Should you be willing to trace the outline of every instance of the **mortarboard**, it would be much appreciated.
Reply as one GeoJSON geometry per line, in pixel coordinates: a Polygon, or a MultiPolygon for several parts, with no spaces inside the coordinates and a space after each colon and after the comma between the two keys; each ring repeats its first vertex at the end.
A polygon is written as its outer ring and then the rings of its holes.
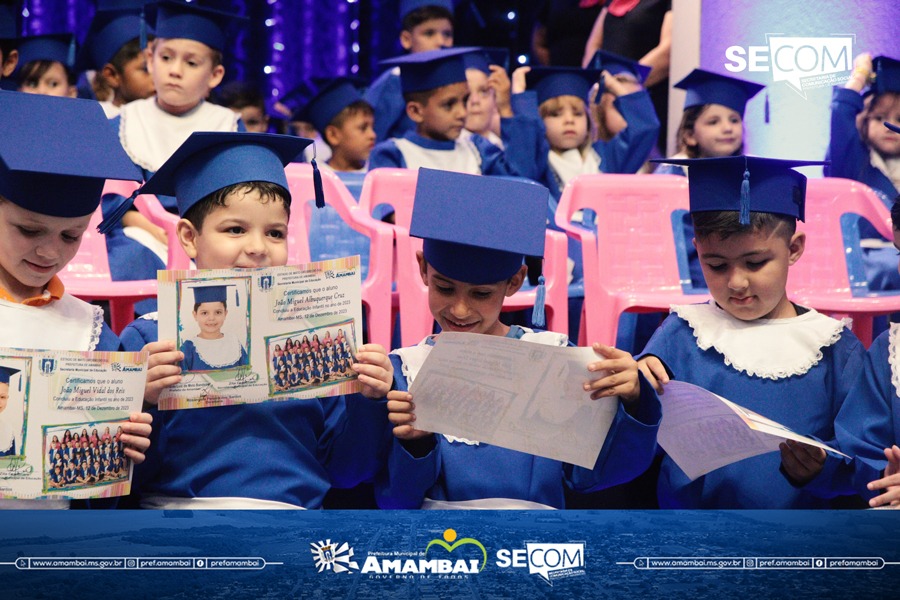
{"type": "Polygon", "coordinates": [[[440,49],[410,54],[385,60],[379,64],[389,66],[399,66],[401,70],[401,88],[404,93],[432,90],[443,86],[466,81],[464,55],[478,49],[473,47],[459,47],[455,48],[440,49]]]}
{"type": "Polygon", "coordinates": [[[76,53],[76,46],[75,35],[68,33],[60,33],[25,37],[20,39],[18,47],[20,68],[30,62],[38,60],[48,60],[58,62],[70,69],[74,69],[76,53]]]}
{"type": "Polygon", "coordinates": [[[873,59],[873,69],[875,77],[871,87],[873,93],[877,95],[890,92],[895,93],[900,93],[900,61],[886,56],[880,56],[873,59]]]}
{"type": "Polygon", "coordinates": [[[210,302],[218,302],[227,303],[229,288],[235,288],[235,306],[239,306],[239,298],[236,284],[220,284],[210,285],[205,283],[191,286],[194,297],[195,304],[210,302]]]}
{"type": "Polygon", "coordinates": [[[743,115],[748,101],[766,86],[695,68],[689,75],[674,85],[675,88],[686,90],[684,109],[709,104],[718,104],[728,107],[743,115]]]}
{"type": "Polygon", "coordinates": [[[227,42],[226,31],[230,23],[236,20],[247,20],[237,14],[200,6],[195,3],[190,4],[175,0],[162,0],[155,5],[156,12],[155,29],[157,37],[165,39],[188,39],[200,42],[215,50],[220,51],[224,50],[227,42]]]}
{"type": "Polygon", "coordinates": [[[497,65],[501,67],[506,71],[509,67],[509,51],[505,48],[481,48],[468,54],[465,54],[463,59],[466,69],[477,69],[490,76],[489,65],[497,65]]]}
{"type": "MultiPolygon", "coordinates": [[[[137,194],[162,194],[176,197],[181,217],[197,202],[215,191],[230,185],[252,181],[262,181],[276,184],[288,190],[288,185],[284,171],[284,166],[298,156],[312,140],[292,136],[261,133],[227,132],[194,132],[142,187],[137,194]]],[[[290,203],[290,195],[285,200],[290,203]]]]}
{"type": "Polygon", "coordinates": [[[18,16],[16,8],[12,3],[1,2],[0,5],[0,41],[11,40],[18,39],[20,33],[18,25],[18,16]]]}
{"type": "Polygon", "coordinates": [[[454,11],[453,0],[400,0],[400,7],[399,11],[401,21],[410,13],[415,10],[429,6],[444,8],[452,14],[454,11]]]}
{"type": "Polygon", "coordinates": [[[536,67],[526,74],[527,87],[534,90],[537,95],[539,105],[550,99],[565,95],[576,96],[587,102],[588,95],[592,86],[599,81],[601,71],[597,69],[584,69],[577,67],[536,67]]]}
{"type": "Polygon", "coordinates": [[[424,254],[427,261],[440,273],[453,279],[473,284],[496,283],[512,276],[523,263],[524,256],[542,256],[544,251],[548,189],[538,184],[499,178],[419,168],[410,231],[410,235],[424,239],[424,254]]]}
{"type": "Polygon", "coordinates": [[[79,54],[79,66],[81,70],[94,69],[99,70],[106,64],[111,62],[116,53],[128,42],[146,35],[146,29],[142,15],[142,2],[108,2],[100,3],[86,35],[79,54]],[[103,8],[119,6],[120,4],[126,8],[103,8]]]}
{"type": "Polygon", "coordinates": [[[11,377],[20,372],[20,369],[10,367],[0,366],[0,383],[4,383],[8,385],[10,381],[11,377]]]}
{"type": "Polygon", "coordinates": [[[115,130],[111,128],[105,114],[96,101],[20,93],[0,93],[0,129],[5,132],[0,138],[0,195],[25,209],[50,216],[77,217],[90,214],[97,208],[106,179],[142,181],[141,173],[124,151],[115,130]]]}
{"type": "Polygon", "coordinates": [[[828,164],[822,161],[787,160],[747,156],[690,159],[663,159],[650,161],[688,166],[690,209],[692,213],[710,211],[737,211],[741,213],[740,220],[741,225],[749,225],[749,212],[762,212],[779,214],[793,217],[803,221],[805,216],[806,177],[793,169],[797,167],[828,164]]]}
{"type": "Polygon", "coordinates": [[[617,75],[621,73],[627,73],[633,75],[639,83],[643,83],[651,71],[651,67],[643,65],[631,59],[609,52],[598,50],[594,55],[590,64],[591,69],[606,70],[612,75],[617,75]]]}
{"type": "Polygon", "coordinates": [[[318,86],[313,82],[307,82],[305,86],[310,99],[292,114],[292,120],[296,120],[310,122],[320,134],[324,136],[324,130],[342,110],[351,104],[364,98],[350,77],[338,77],[318,86]]]}

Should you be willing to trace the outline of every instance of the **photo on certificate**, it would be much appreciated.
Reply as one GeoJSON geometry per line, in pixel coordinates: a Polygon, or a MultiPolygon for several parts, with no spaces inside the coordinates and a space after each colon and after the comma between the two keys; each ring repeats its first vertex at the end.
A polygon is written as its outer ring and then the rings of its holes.
{"type": "Polygon", "coordinates": [[[272,396],[287,396],[297,392],[328,386],[355,379],[357,375],[351,368],[356,351],[354,344],[355,336],[355,328],[352,320],[344,320],[323,327],[319,327],[272,336],[266,338],[269,389],[272,396]]]}
{"type": "Polygon", "coordinates": [[[0,459],[11,457],[19,457],[23,455],[26,440],[29,385],[28,377],[31,369],[31,359],[27,357],[0,356],[0,459]]]}
{"type": "Polygon", "coordinates": [[[132,462],[125,454],[121,438],[123,431],[122,425],[128,420],[119,419],[110,421],[99,421],[42,426],[42,436],[44,452],[43,475],[43,492],[64,492],[127,482],[132,462]]]}
{"type": "Polygon", "coordinates": [[[250,365],[251,339],[249,277],[237,277],[225,279],[201,280],[181,280],[178,285],[178,345],[184,355],[181,367],[183,372],[200,372],[233,371],[232,376],[237,376],[237,370],[250,365]]]}

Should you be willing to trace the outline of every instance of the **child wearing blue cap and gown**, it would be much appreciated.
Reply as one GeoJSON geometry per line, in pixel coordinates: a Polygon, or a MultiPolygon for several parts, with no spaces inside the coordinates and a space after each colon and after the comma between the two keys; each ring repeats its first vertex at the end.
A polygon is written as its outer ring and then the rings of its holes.
{"type": "MultiPolygon", "coordinates": [[[[831,162],[825,169],[826,176],[847,178],[862,182],[872,188],[889,209],[900,190],[900,135],[883,127],[882,122],[900,123],[900,61],[886,56],[873,57],[866,53],[855,58],[853,71],[843,87],[835,86],[832,97],[830,137],[827,155],[831,162]],[[866,98],[861,94],[868,87],[870,93],[866,98]]],[[[860,226],[860,237],[868,242],[863,247],[863,259],[870,290],[900,290],[900,276],[897,271],[897,259],[895,249],[872,226],[863,222],[860,226]]]]}
{"type": "MultiPolygon", "coordinates": [[[[413,54],[452,46],[454,31],[452,0],[401,0],[399,13],[401,24],[400,43],[405,51],[413,54]]],[[[395,137],[401,137],[408,131],[415,130],[415,123],[407,116],[406,105],[400,80],[400,70],[396,67],[392,67],[375,79],[365,92],[364,98],[374,109],[377,116],[374,126],[377,139],[386,140],[395,137]]]]}
{"type": "MultiPolygon", "coordinates": [[[[865,349],[843,322],[790,302],[784,289],[790,266],[802,258],[806,235],[796,231],[796,220],[804,218],[806,178],[792,167],[821,163],[738,156],[674,161],[688,168],[690,207],[700,261],[713,302],[671,307],[671,313],[649,341],[639,362],[648,378],[663,389],[670,378],[695,384],[803,434],[830,441],[835,437],[834,420],[848,396],[850,387],[860,370],[865,349]]],[[[805,453],[804,446],[789,442],[781,445],[781,453],[768,453],[735,462],[692,480],[667,456],[663,456],[657,494],[661,508],[813,508],[829,506],[829,502],[801,488],[806,474],[793,468],[795,453],[805,453]]]]}
{"type": "Polygon", "coordinates": [[[20,39],[18,49],[19,57],[17,70],[18,90],[25,93],[38,94],[73,98],[77,96],[75,66],[75,37],[71,34],[49,34],[25,37],[20,39]]]}
{"type": "Polygon", "coordinates": [[[195,303],[192,313],[200,329],[198,334],[183,342],[180,350],[184,355],[181,368],[185,371],[199,371],[229,369],[249,364],[249,358],[242,342],[233,335],[222,331],[228,313],[227,300],[229,288],[235,286],[219,285],[206,285],[192,287],[195,303]]]}
{"type": "MultiPolygon", "coordinates": [[[[134,489],[143,507],[320,508],[330,487],[353,487],[373,477],[384,456],[387,420],[384,402],[369,399],[384,396],[391,384],[391,366],[383,348],[372,343],[360,347],[354,368],[362,388],[359,394],[312,399],[156,412],[155,434],[147,462],[135,471],[134,489]]],[[[297,137],[265,134],[196,132],[191,136],[141,189],[145,192],[175,195],[179,204],[178,241],[200,269],[283,267],[287,261],[286,235],[291,201],[284,165],[296,158],[311,141],[297,137]]],[[[155,404],[162,389],[181,380],[181,362],[185,357],[172,340],[158,340],[157,317],[148,315],[127,326],[121,335],[125,350],[147,349],[150,354],[146,403],[155,404]]],[[[287,370],[283,368],[277,384],[284,389],[289,385],[287,370]]]]}
{"type": "MultiPolygon", "coordinates": [[[[155,38],[147,50],[147,67],[153,80],[157,95],[125,104],[119,116],[111,121],[127,154],[142,171],[146,181],[194,131],[234,132],[243,129],[238,115],[229,109],[206,101],[208,94],[222,81],[225,71],[221,58],[227,41],[225,28],[238,16],[209,8],[167,0],[156,4],[155,38]]],[[[138,280],[155,279],[157,270],[165,269],[167,242],[164,231],[115,194],[103,199],[104,217],[111,221],[122,220],[122,225],[114,227],[106,236],[113,280],[138,280]]],[[[156,301],[152,299],[136,304],[136,311],[140,314],[155,310],[156,301]]],[[[163,206],[172,213],[177,211],[175,198],[158,196],[163,206]]]]}
{"type": "MultiPolygon", "coordinates": [[[[102,310],[70,295],[57,275],[77,253],[82,236],[99,204],[102,187],[107,179],[139,180],[140,174],[121,149],[100,108],[94,101],[15,93],[0,93],[0,114],[16,127],[6,127],[0,139],[0,323],[0,346],[45,350],[116,351],[120,342],[103,320],[102,310]]],[[[125,427],[128,456],[136,463],[143,460],[150,432],[150,414],[133,415],[125,427]]],[[[3,507],[34,507],[33,501],[3,501],[3,507]]],[[[68,507],[66,500],[42,500],[42,506],[68,507]]]]}
{"type": "Polygon", "coordinates": [[[511,82],[507,72],[509,57],[508,50],[500,48],[487,48],[482,51],[463,54],[469,91],[465,127],[461,136],[466,137],[476,133],[499,148],[504,149],[505,145],[501,136],[501,117],[497,101],[510,103],[511,82]]]}
{"type": "MultiPolygon", "coordinates": [[[[593,470],[474,441],[415,429],[415,399],[408,391],[436,340],[430,335],[417,346],[398,349],[389,355],[394,366],[394,383],[387,406],[395,437],[386,466],[376,482],[376,498],[381,508],[563,508],[566,485],[582,492],[618,484],[637,476],[649,466],[655,451],[656,433],[661,415],[659,400],[629,353],[595,344],[598,361],[585,366],[583,389],[594,399],[617,395],[621,402],[593,470]],[[592,379],[590,374],[604,368],[615,374],[592,379]]],[[[505,325],[498,320],[504,298],[516,292],[525,278],[524,256],[544,253],[546,188],[529,183],[425,169],[420,169],[410,233],[425,240],[418,258],[421,276],[428,287],[429,308],[442,330],[496,335],[556,346],[567,346],[566,335],[505,325]],[[506,228],[506,235],[497,236],[497,226],[506,228]]]]}
{"type": "Polygon", "coordinates": [[[537,158],[536,140],[539,136],[540,126],[536,119],[526,115],[514,115],[508,103],[497,101],[501,107],[501,134],[506,150],[500,148],[478,135],[462,136],[467,112],[465,99],[469,95],[464,55],[481,49],[471,48],[452,48],[419,53],[393,59],[389,62],[400,65],[402,85],[408,114],[416,124],[416,131],[408,131],[403,136],[386,140],[375,146],[369,158],[369,169],[392,167],[415,169],[423,167],[474,174],[533,177],[537,158]]]}
{"type": "Polygon", "coordinates": [[[21,371],[18,369],[6,366],[0,366],[0,457],[16,455],[17,441],[20,437],[21,431],[16,432],[7,419],[5,419],[3,414],[8,406],[10,393],[10,379],[21,371]]]}

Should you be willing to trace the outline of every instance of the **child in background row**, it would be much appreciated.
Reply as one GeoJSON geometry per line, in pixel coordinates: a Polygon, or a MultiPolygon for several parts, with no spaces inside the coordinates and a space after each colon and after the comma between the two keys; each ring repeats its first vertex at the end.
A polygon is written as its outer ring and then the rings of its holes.
{"type": "Polygon", "coordinates": [[[251,84],[240,81],[233,81],[216,88],[211,98],[211,102],[229,108],[239,114],[241,121],[248,132],[255,133],[264,133],[268,131],[269,125],[269,117],[262,94],[251,84]]]}
{"type": "MultiPolygon", "coordinates": [[[[758,84],[700,69],[695,69],[673,87],[686,91],[683,114],[677,134],[678,150],[673,159],[717,158],[743,154],[745,136],[743,120],[747,102],[765,87],[758,84]]],[[[694,232],[689,214],[684,217],[684,236],[692,284],[696,289],[706,287],[696,249],[693,244],[694,232]]],[[[669,163],[663,163],[656,168],[655,174],[687,175],[685,166],[669,163]]]]}
{"type": "MultiPolygon", "coordinates": [[[[102,310],[67,294],[58,274],[77,253],[81,240],[100,201],[101,190],[107,179],[139,180],[140,174],[124,154],[101,109],[92,101],[25,94],[0,92],[0,199],[0,323],[0,346],[44,350],[116,351],[120,341],[104,322],[102,310]]],[[[149,443],[151,417],[148,413],[132,414],[121,439],[127,446],[125,453],[136,463],[142,462],[149,443]]],[[[11,508],[33,506],[33,501],[0,501],[0,506],[11,508]]],[[[67,500],[40,500],[43,506],[63,508],[69,505],[67,500]]]]}
{"type": "MultiPolygon", "coordinates": [[[[368,398],[385,396],[392,380],[390,363],[383,348],[370,344],[360,347],[353,369],[359,376],[362,393],[345,396],[156,412],[157,427],[147,462],[135,471],[134,489],[142,506],[156,508],[194,507],[319,508],[331,486],[352,487],[372,477],[382,461],[386,424],[385,404],[368,398]]],[[[283,166],[297,157],[311,140],[266,134],[198,132],[193,134],[142,188],[144,192],[176,196],[179,208],[178,241],[200,269],[249,268],[283,266],[287,260],[287,231],[291,199],[283,166]]],[[[150,355],[146,401],[154,406],[162,389],[180,381],[182,354],[171,340],[158,341],[158,322],[153,314],[129,324],[121,336],[127,350],[147,349],[150,355]]]]}
{"type": "MultiPolygon", "coordinates": [[[[453,22],[453,0],[400,0],[399,14],[401,23],[401,31],[399,41],[404,50],[411,54],[445,48],[453,46],[454,27],[453,22]]],[[[401,137],[408,131],[415,130],[415,123],[408,118],[406,111],[406,103],[400,81],[400,73],[398,67],[393,67],[381,74],[366,90],[364,98],[373,107],[377,117],[375,121],[375,131],[377,139],[386,140],[395,137],[401,137]]]]}
{"type": "Polygon", "coordinates": [[[505,146],[500,134],[501,130],[501,117],[497,102],[499,95],[503,101],[510,86],[509,77],[506,72],[508,61],[508,50],[486,48],[479,52],[468,53],[463,56],[469,93],[467,104],[467,111],[462,138],[475,133],[503,150],[505,146]]]}
{"type": "Polygon", "coordinates": [[[94,89],[102,88],[111,91],[111,97],[99,103],[109,119],[118,115],[122,106],[132,101],[152,97],[155,92],[152,79],[147,70],[146,63],[147,59],[140,45],[141,18],[140,7],[133,2],[112,2],[108,1],[99,3],[79,55],[79,70],[95,69],[94,89]],[[131,8],[117,8],[131,4],[131,8]]]}
{"type": "MultiPolygon", "coordinates": [[[[111,121],[127,154],[148,179],[194,131],[235,131],[242,129],[238,115],[229,109],[206,102],[205,98],[221,82],[225,72],[221,56],[227,41],[225,29],[237,16],[200,6],[171,1],[163,1],[158,4],[155,28],[156,38],[147,50],[147,67],[153,80],[156,96],[132,102],[122,107],[121,114],[111,121]]],[[[153,223],[118,196],[110,196],[103,200],[104,218],[114,223],[121,217],[121,226],[115,226],[106,236],[113,280],[155,280],[157,271],[165,268],[168,241],[164,230],[153,223]]],[[[136,304],[136,311],[140,314],[155,310],[156,300],[152,299],[136,304]]],[[[163,206],[171,212],[177,211],[176,199],[158,195],[163,206]]]]}
{"type": "MultiPolygon", "coordinates": [[[[563,508],[564,485],[584,492],[628,481],[645,470],[652,460],[660,414],[659,400],[639,372],[632,356],[618,349],[593,345],[601,360],[586,366],[582,390],[593,398],[619,395],[619,408],[593,470],[465,439],[418,430],[415,423],[415,400],[408,390],[435,342],[431,335],[416,346],[395,350],[390,356],[394,369],[394,384],[387,404],[395,438],[385,469],[376,481],[376,498],[381,508],[563,508]],[[612,371],[601,378],[591,375],[601,370],[612,371]]],[[[422,279],[428,288],[428,305],[441,330],[502,336],[555,346],[565,346],[569,342],[565,335],[505,325],[498,320],[504,299],[519,290],[525,278],[524,255],[543,255],[547,190],[534,184],[425,169],[419,170],[410,234],[424,239],[423,249],[417,256],[422,279]],[[508,234],[498,237],[497,228],[503,228],[508,234]]]]}
{"type": "MultiPolygon", "coordinates": [[[[856,57],[852,74],[844,87],[834,87],[831,106],[831,130],[827,157],[832,161],[825,171],[826,176],[847,178],[862,182],[874,190],[889,209],[900,190],[900,134],[885,128],[881,123],[888,122],[900,125],[900,61],[883,56],[874,59],[866,53],[856,57]],[[861,95],[868,85],[869,96],[861,95]]],[[[892,246],[870,224],[860,223],[860,237],[865,241],[863,254],[867,280],[871,290],[900,290],[896,253],[892,246]]]]}
{"type": "Polygon", "coordinates": [[[77,97],[76,74],[74,70],[75,52],[74,36],[70,34],[51,34],[23,38],[19,41],[18,82],[20,92],[73,98],[77,97]]]}
{"type": "Polygon", "coordinates": [[[414,169],[425,167],[472,174],[499,175],[532,177],[537,159],[537,147],[534,141],[540,137],[540,126],[536,119],[528,116],[513,115],[509,102],[509,88],[498,90],[497,102],[501,117],[501,132],[505,147],[505,151],[477,135],[461,138],[467,113],[466,104],[469,93],[464,58],[464,54],[481,50],[474,48],[456,48],[423,52],[387,61],[401,66],[401,81],[408,115],[416,124],[416,132],[406,132],[403,137],[390,139],[377,144],[370,157],[369,170],[380,167],[396,167],[414,169]]]}
{"type": "MultiPolygon", "coordinates": [[[[865,349],[843,322],[790,302],[785,289],[789,268],[801,258],[805,247],[805,233],[796,232],[796,221],[804,219],[806,179],[792,167],[822,163],[739,157],[676,160],[675,164],[687,166],[691,210],[700,262],[713,302],[671,307],[671,313],[649,341],[639,362],[646,376],[662,391],[670,378],[694,383],[803,434],[830,441],[835,437],[834,421],[843,404],[851,401],[848,392],[861,367],[865,349]]],[[[778,453],[763,454],[724,466],[692,481],[669,457],[664,455],[658,485],[660,508],[827,508],[828,503],[798,486],[809,481],[809,471],[798,466],[809,447],[788,441],[778,453]]]]}

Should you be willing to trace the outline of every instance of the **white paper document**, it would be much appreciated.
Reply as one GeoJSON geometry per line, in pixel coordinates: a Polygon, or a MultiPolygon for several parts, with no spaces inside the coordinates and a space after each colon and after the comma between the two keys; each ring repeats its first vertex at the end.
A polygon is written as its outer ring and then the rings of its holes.
{"type": "Polygon", "coordinates": [[[589,392],[584,391],[582,384],[601,375],[587,371],[587,364],[602,359],[589,348],[558,347],[490,335],[444,332],[439,337],[410,388],[415,404],[416,425],[418,429],[490,444],[593,469],[618,407],[618,396],[591,401],[589,392]]]}
{"type": "Polygon", "coordinates": [[[729,464],[754,456],[778,450],[779,444],[788,439],[811,445],[842,456],[847,456],[811,438],[800,435],[786,427],[700,387],[682,381],[672,381],[665,385],[665,392],[659,396],[662,406],[663,417],[658,434],[658,443],[691,480],[729,464]]]}

